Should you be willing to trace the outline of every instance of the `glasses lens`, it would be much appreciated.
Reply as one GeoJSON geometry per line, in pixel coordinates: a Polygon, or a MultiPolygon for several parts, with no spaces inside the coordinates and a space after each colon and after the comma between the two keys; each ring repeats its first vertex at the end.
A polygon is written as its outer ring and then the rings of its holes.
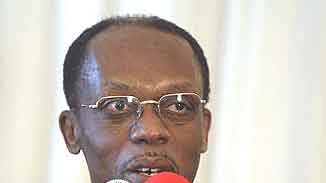
{"type": "Polygon", "coordinates": [[[185,122],[193,120],[196,116],[198,114],[199,108],[201,104],[200,99],[200,97],[194,94],[175,94],[173,95],[169,95],[162,97],[159,104],[160,112],[161,117],[170,121],[177,122],[185,122]]]}
{"type": "Polygon", "coordinates": [[[113,97],[103,98],[99,101],[98,106],[99,111],[100,111],[105,119],[116,121],[126,120],[130,119],[131,120],[137,113],[138,108],[139,106],[139,102],[137,98],[130,96],[127,96],[123,97],[113,97]]]}

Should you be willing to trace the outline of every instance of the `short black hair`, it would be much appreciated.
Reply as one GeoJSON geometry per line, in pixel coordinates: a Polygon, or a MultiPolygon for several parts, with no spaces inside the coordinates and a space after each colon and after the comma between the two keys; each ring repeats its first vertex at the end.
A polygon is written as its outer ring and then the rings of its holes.
{"type": "Polygon", "coordinates": [[[192,36],[186,31],[173,23],[163,19],[156,16],[143,16],[137,15],[135,16],[118,16],[105,19],[96,24],[91,27],[84,30],[78,38],[71,44],[65,57],[63,71],[63,84],[65,96],[68,104],[70,108],[77,104],[75,95],[77,87],[81,71],[87,52],[87,45],[89,41],[99,33],[108,28],[112,26],[129,25],[137,25],[150,27],[155,28],[161,31],[171,33],[180,37],[186,40],[190,45],[199,63],[203,82],[203,98],[208,101],[210,88],[209,81],[209,70],[206,58],[204,54],[202,49],[194,37],[192,36]]]}

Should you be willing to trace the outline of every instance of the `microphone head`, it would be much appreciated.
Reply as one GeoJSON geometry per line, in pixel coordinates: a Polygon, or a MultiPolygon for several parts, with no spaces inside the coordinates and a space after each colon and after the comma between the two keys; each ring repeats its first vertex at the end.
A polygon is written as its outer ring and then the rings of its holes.
{"type": "Polygon", "coordinates": [[[145,183],[189,183],[189,181],[184,177],[180,175],[170,172],[161,172],[163,173],[158,173],[158,174],[151,177],[146,180],[145,183]]]}
{"type": "Polygon", "coordinates": [[[108,183],[128,183],[130,182],[120,179],[113,179],[107,182],[108,183]]]}

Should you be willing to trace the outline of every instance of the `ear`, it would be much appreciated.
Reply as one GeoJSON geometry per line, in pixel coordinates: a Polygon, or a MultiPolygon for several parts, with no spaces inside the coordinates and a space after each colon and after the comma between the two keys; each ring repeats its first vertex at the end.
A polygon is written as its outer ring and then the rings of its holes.
{"type": "Polygon", "coordinates": [[[80,131],[79,124],[75,115],[72,111],[63,111],[60,115],[59,119],[59,123],[60,129],[65,141],[67,147],[70,153],[74,154],[78,154],[79,153],[81,149],[80,142],[80,131]]]}
{"type": "Polygon", "coordinates": [[[206,152],[208,147],[208,136],[211,124],[211,112],[206,108],[204,108],[203,115],[202,132],[202,136],[201,153],[202,153],[206,152]]]}

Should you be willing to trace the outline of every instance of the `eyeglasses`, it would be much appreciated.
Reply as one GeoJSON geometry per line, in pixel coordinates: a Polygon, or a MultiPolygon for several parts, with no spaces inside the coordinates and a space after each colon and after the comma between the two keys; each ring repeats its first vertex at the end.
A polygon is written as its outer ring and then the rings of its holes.
{"type": "Polygon", "coordinates": [[[131,121],[138,120],[141,116],[144,110],[143,105],[147,104],[151,104],[156,105],[156,111],[161,119],[170,121],[175,122],[185,122],[193,120],[200,111],[200,106],[207,103],[207,101],[202,99],[198,94],[194,93],[177,93],[164,95],[157,101],[153,100],[140,101],[137,97],[133,96],[112,96],[102,97],[93,105],[88,105],[82,104],[81,107],[90,109],[98,111],[104,119],[112,121],[131,121]]]}

